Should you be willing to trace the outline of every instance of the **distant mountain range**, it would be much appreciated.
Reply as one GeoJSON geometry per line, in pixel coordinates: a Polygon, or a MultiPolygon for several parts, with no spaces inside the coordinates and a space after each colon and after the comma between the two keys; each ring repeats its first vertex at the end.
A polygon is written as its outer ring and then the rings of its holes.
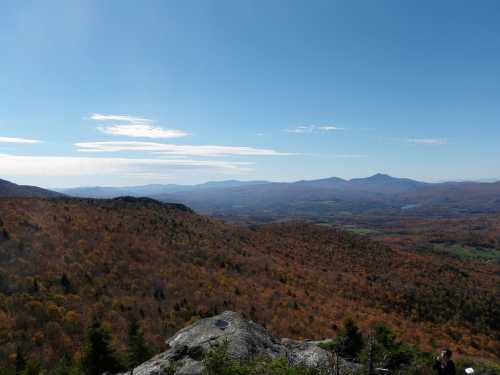
{"type": "Polygon", "coordinates": [[[455,182],[427,183],[405,178],[398,178],[383,174],[377,174],[369,177],[346,180],[336,177],[313,180],[304,180],[290,183],[261,181],[243,181],[233,180],[209,182],[197,185],[159,184],[125,187],[83,187],[67,189],[56,189],[52,191],[30,186],[20,186],[0,179],[0,196],[45,197],[50,198],[64,195],[83,198],[109,199],[124,196],[152,198],[163,202],[180,203],[190,207],[199,212],[225,218],[231,220],[235,218],[251,218],[250,222],[264,222],[297,219],[329,220],[333,218],[366,215],[378,216],[398,214],[432,216],[454,216],[466,214],[500,212],[500,182],[455,182]]]}
{"type": "Polygon", "coordinates": [[[58,192],[77,197],[104,198],[114,198],[120,196],[148,197],[165,202],[182,203],[200,212],[230,219],[236,217],[254,217],[257,222],[290,219],[327,219],[333,217],[363,214],[410,214],[452,216],[467,213],[500,212],[500,182],[457,182],[427,183],[405,178],[398,178],[383,174],[377,174],[366,178],[356,178],[348,180],[336,177],[287,183],[260,181],[240,181],[234,180],[204,183],[199,185],[150,185],[130,187],[89,187],[69,189],[57,189],[58,192]]]}
{"type": "Polygon", "coordinates": [[[396,178],[382,174],[377,174],[367,178],[359,178],[347,180],[336,177],[314,180],[305,180],[289,183],[280,183],[265,181],[240,181],[236,180],[214,181],[196,185],[163,184],[155,184],[139,186],[121,187],[82,187],[62,189],[54,189],[55,191],[75,197],[98,198],[113,198],[121,196],[148,197],[159,197],[163,194],[179,193],[206,192],[210,190],[241,189],[251,188],[253,189],[282,188],[286,189],[292,187],[292,189],[299,188],[347,190],[362,192],[397,193],[412,191],[431,184],[403,178],[396,178]]]}
{"type": "Polygon", "coordinates": [[[99,186],[93,187],[80,187],[64,189],[54,189],[54,190],[67,195],[75,197],[90,198],[103,198],[108,199],[122,196],[143,197],[153,197],[163,194],[214,188],[230,188],[269,183],[266,181],[248,181],[228,180],[226,181],[219,181],[207,182],[202,184],[194,185],[164,184],[152,184],[139,186],[121,187],[103,187],[99,186]]]}
{"type": "Polygon", "coordinates": [[[52,198],[65,196],[63,194],[33,186],[19,185],[13,183],[5,180],[0,180],[0,197],[29,197],[52,198]]]}
{"type": "Polygon", "coordinates": [[[271,183],[230,188],[183,191],[158,195],[153,198],[163,201],[183,203],[200,212],[231,219],[235,217],[252,217],[251,221],[262,222],[289,219],[299,219],[328,220],[334,217],[347,217],[360,214],[381,216],[391,214],[403,214],[441,216],[454,216],[473,213],[500,212],[500,183],[451,182],[435,184],[378,174],[370,177],[347,180],[335,178],[289,183],[271,183]]]}

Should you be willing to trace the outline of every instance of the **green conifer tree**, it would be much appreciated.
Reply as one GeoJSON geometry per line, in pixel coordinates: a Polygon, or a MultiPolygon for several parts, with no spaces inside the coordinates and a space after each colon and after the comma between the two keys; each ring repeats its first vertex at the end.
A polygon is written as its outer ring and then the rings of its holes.
{"type": "Polygon", "coordinates": [[[65,353],[58,363],[56,367],[53,372],[53,375],[81,375],[81,371],[78,365],[76,364],[68,353],[65,353]]]}
{"type": "Polygon", "coordinates": [[[130,368],[134,368],[152,357],[153,352],[151,348],[147,343],[144,337],[143,332],[137,319],[131,319],[128,329],[128,342],[127,363],[130,368]]]}
{"type": "Polygon", "coordinates": [[[95,320],[88,329],[85,350],[83,354],[81,365],[85,375],[101,375],[105,372],[118,372],[124,369],[117,357],[111,345],[111,335],[108,330],[101,326],[100,322],[95,320]]]}
{"type": "Polygon", "coordinates": [[[22,351],[20,347],[18,346],[16,350],[15,369],[16,373],[19,374],[26,368],[26,360],[22,351]]]}
{"type": "Polygon", "coordinates": [[[27,361],[24,370],[20,373],[23,375],[43,375],[44,373],[42,366],[39,360],[34,360],[36,361],[27,361]]]}
{"type": "Polygon", "coordinates": [[[63,273],[60,280],[61,285],[66,293],[69,293],[71,290],[71,283],[66,273],[63,273]]]}
{"type": "Polygon", "coordinates": [[[397,336],[390,326],[382,322],[378,322],[372,327],[373,331],[371,350],[368,351],[362,354],[366,358],[370,357],[375,366],[387,368],[394,371],[410,364],[414,358],[413,350],[406,344],[398,340],[397,336]]]}
{"type": "Polygon", "coordinates": [[[341,356],[353,359],[357,357],[363,348],[363,339],[362,334],[359,329],[355,322],[351,319],[347,319],[338,334],[335,341],[335,345],[338,351],[341,356]]]}

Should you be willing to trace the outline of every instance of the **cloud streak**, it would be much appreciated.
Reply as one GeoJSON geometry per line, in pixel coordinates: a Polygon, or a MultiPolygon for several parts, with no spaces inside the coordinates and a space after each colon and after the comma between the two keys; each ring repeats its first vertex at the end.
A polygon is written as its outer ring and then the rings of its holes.
{"type": "Polygon", "coordinates": [[[151,142],[139,142],[133,141],[117,142],[110,141],[108,142],[81,142],[73,144],[79,152],[107,152],[142,151],[153,152],[160,155],[193,156],[213,157],[237,155],[244,156],[272,156],[295,155],[288,153],[283,153],[270,149],[261,149],[250,147],[222,146],[204,145],[180,145],[151,142]]]}
{"type": "Polygon", "coordinates": [[[409,143],[424,145],[444,145],[448,144],[448,140],[444,139],[432,138],[413,138],[405,140],[409,143]]]}
{"type": "Polygon", "coordinates": [[[284,130],[285,132],[299,134],[305,134],[320,133],[336,131],[345,130],[345,128],[342,128],[335,126],[330,125],[326,126],[307,125],[305,126],[298,126],[294,128],[284,130]]]}
{"type": "Polygon", "coordinates": [[[369,156],[365,154],[335,154],[337,155],[332,155],[332,157],[342,159],[352,159],[365,158],[369,156]]]}
{"type": "Polygon", "coordinates": [[[35,144],[40,143],[43,141],[30,139],[18,138],[4,137],[0,137],[0,143],[8,143],[27,144],[35,144]]]}
{"type": "Polygon", "coordinates": [[[102,122],[114,121],[120,123],[96,127],[101,132],[107,134],[132,137],[141,138],[150,138],[155,139],[184,137],[190,135],[189,133],[181,130],[170,129],[154,126],[154,121],[150,119],[130,116],[126,115],[106,115],[95,113],[89,116],[91,120],[102,122]]]}
{"type": "Polygon", "coordinates": [[[90,115],[90,119],[98,121],[120,121],[132,123],[151,123],[154,122],[150,119],[134,117],[126,115],[104,115],[95,113],[90,115]]]}
{"type": "Polygon", "coordinates": [[[168,129],[164,129],[159,127],[154,127],[150,125],[145,125],[138,124],[134,125],[115,125],[96,128],[101,132],[107,134],[124,136],[140,138],[169,138],[184,137],[189,135],[189,133],[179,130],[168,129]]]}
{"type": "Polygon", "coordinates": [[[66,176],[70,177],[93,176],[147,176],[170,177],[172,172],[186,170],[196,171],[209,170],[228,173],[237,173],[250,171],[253,163],[243,162],[231,162],[215,160],[164,159],[115,158],[50,156],[22,156],[6,154],[0,154],[0,174],[11,176],[48,176],[53,177],[66,176]]]}

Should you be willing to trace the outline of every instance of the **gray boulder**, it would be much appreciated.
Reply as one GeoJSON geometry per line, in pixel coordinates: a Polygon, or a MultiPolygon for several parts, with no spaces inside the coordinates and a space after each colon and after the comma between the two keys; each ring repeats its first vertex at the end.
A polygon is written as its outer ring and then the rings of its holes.
{"type": "Polygon", "coordinates": [[[169,349],[130,371],[126,374],[141,375],[163,375],[164,371],[175,364],[175,375],[199,375],[203,370],[203,359],[204,355],[218,345],[227,343],[228,353],[233,359],[248,360],[256,357],[272,359],[279,357],[286,357],[291,365],[304,365],[309,367],[326,368],[330,360],[329,353],[318,346],[318,342],[306,341],[296,341],[287,339],[279,340],[275,338],[261,326],[252,321],[246,320],[238,313],[227,311],[219,315],[210,318],[202,319],[181,330],[167,341],[169,349]]]}

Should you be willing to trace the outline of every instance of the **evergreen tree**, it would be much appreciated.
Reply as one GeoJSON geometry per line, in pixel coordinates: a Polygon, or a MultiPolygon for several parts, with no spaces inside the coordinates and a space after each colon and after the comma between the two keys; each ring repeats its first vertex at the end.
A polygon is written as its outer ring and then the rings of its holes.
{"type": "Polygon", "coordinates": [[[86,345],[81,364],[83,370],[86,375],[101,375],[105,372],[117,372],[123,370],[123,369],[111,345],[111,335],[108,330],[101,326],[100,322],[95,320],[89,328],[87,334],[86,345]]]}
{"type": "Polygon", "coordinates": [[[42,366],[39,360],[35,361],[28,361],[24,369],[21,373],[23,375],[39,375],[43,374],[42,366]]]}
{"type": "Polygon", "coordinates": [[[24,356],[20,347],[18,346],[16,350],[15,369],[16,373],[21,373],[26,367],[26,360],[24,356]]]}
{"type": "Polygon", "coordinates": [[[130,368],[134,368],[152,357],[153,352],[149,345],[146,342],[143,332],[137,319],[131,319],[128,330],[128,343],[127,363],[130,368]]]}
{"type": "Polygon", "coordinates": [[[60,281],[61,285],[63,288],[65,292],[65,293],[69,293],[71,290],[71,283],[69,279],[65,273],[62,274],[60,281]]]}
{"type": "Polygon", "coordinates": [[[379,322],[373,328],[373,342],[371,346],[371,350],[364,354],[367,358],[370,354],[373,363],[380,367],[388,368],[392,370],[396,370],[411,363],[413,360],[414,354],[412,349],[406,344],[398,340],[396,335],[390,326],[382,322],[379,322]]]}
{"type": "Polygon", "coordinates": [[[78,367],[74,362],[69,354],[65,353],[59,362],[54,370],[53,375],[80,375],[81,373],[80,369],[78,367]]]}
{"type": "Polygon", "coordinates": [[[355,322],[351,319],[347,319],[336,337],[334,345],[341,356],[349,358],[356,358],[359,354],[363,348],[363,338],[361,333],[358,327],[355,322]]]}

